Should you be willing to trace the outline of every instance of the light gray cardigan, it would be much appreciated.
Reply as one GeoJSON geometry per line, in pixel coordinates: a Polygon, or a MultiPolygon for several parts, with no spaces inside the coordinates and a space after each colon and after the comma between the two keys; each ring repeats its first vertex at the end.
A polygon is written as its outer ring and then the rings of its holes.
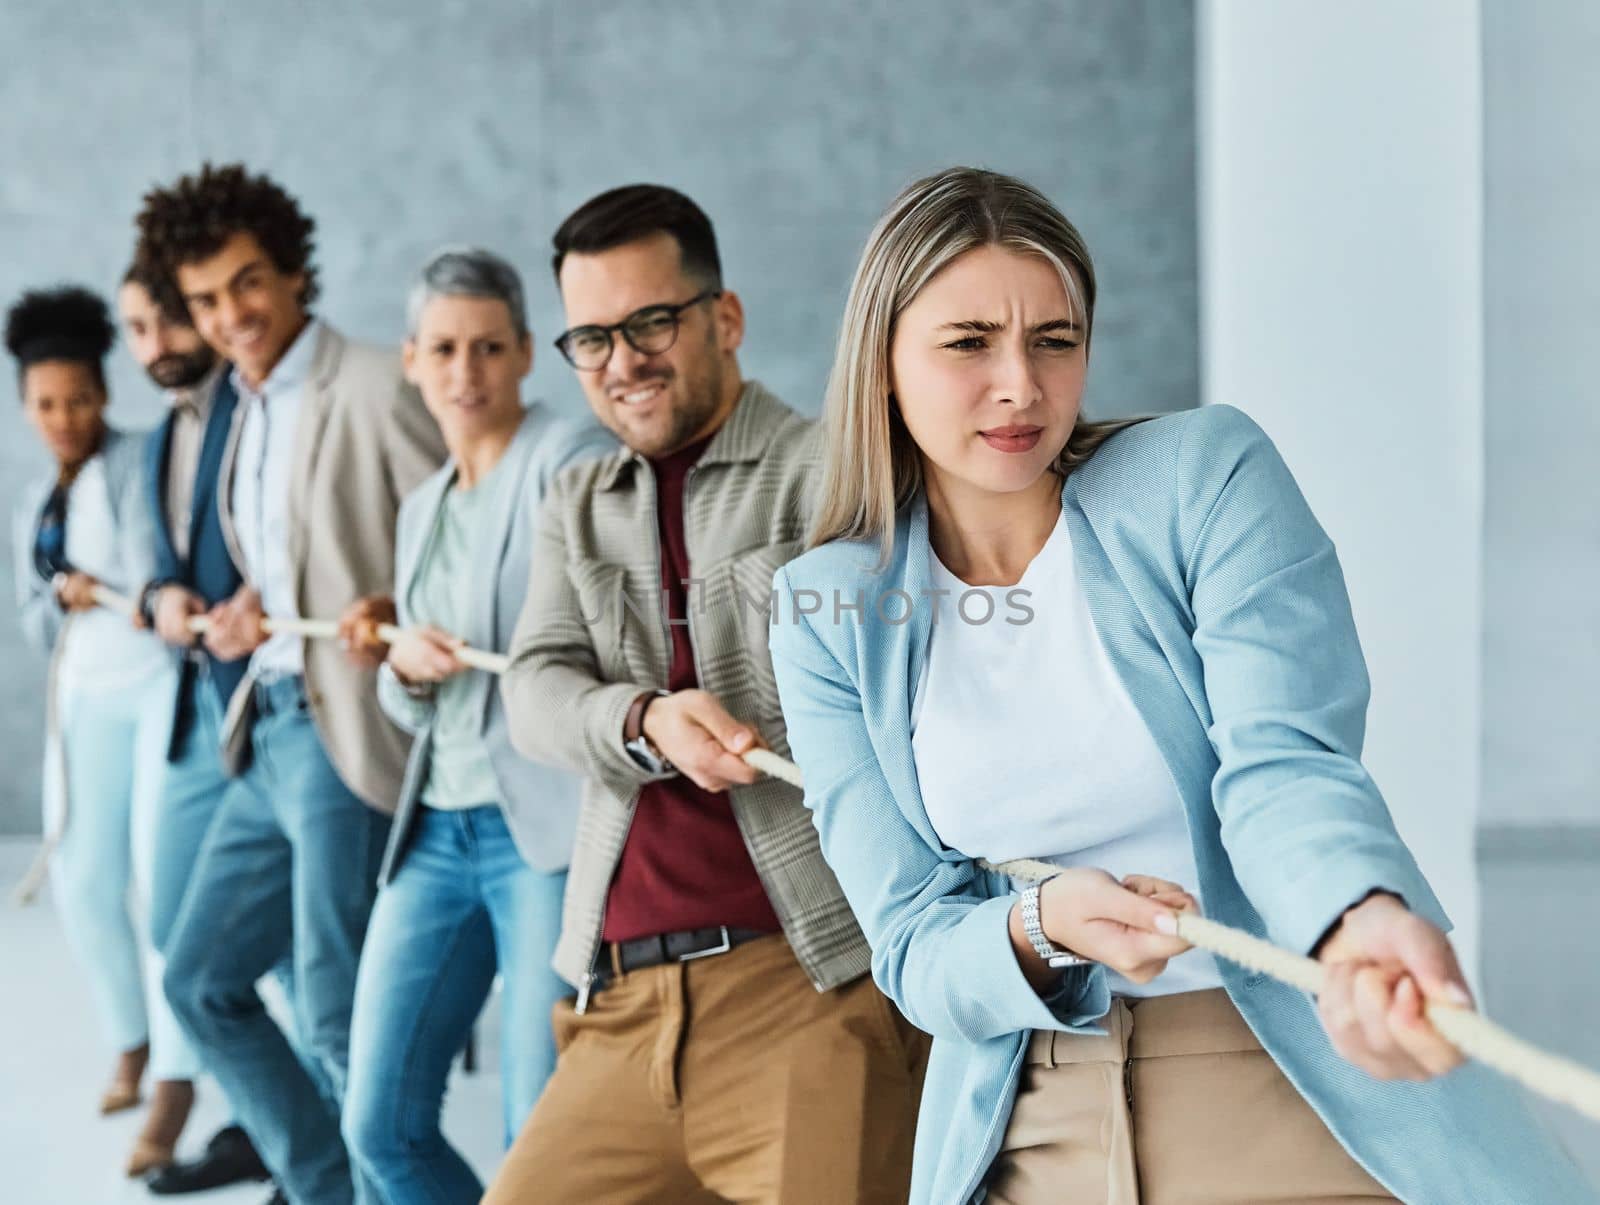
{"type": "MultiPolygon", "coordinates": [[[[612,435],[593,423],[560,415],[541,402],[532,402],[498,470],[511,474],[471,549],[473,610],[455,634],[475,648],[499,652],[507,650],[533,573],[544,569],[530,563],[535,522],[550,480],[567,464],[611,454],[619,445],[612,435]]],[[[497,682],[487,673],[474,670],[472,705],[481,717],[481,731],[502,796],[502,808],[520,854],[535,869],[549,873],[565,869],[570,859],[578,813],[581,782],[575,775],[526,760],[512,748],[497,682]]],[[[416,733],[379,882],[388,883],[402,862],[429,772],[433,703],[408,694],[386,664],[378,676],[378,697],[385,712],[402,728],[416,733]]],[[[408,603],[444,498],[455,478],[456,468],[452,459],[402,500],[397,520],[395,600],[401,627],[414,622],[408,603]]]]}

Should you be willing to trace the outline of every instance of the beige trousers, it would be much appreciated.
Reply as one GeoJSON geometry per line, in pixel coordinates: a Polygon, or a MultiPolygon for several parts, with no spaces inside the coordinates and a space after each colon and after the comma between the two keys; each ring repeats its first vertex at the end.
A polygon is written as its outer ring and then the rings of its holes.
{"type": "Polygon", "coordinates": [[[899,1205],[907,1199],[915,1123],[930,1039],[912,1027],[867,976],[827,993],[816,992],[781,935],[752,941],[720,956],[634,971],[594,994],[583,1016],[564,1001],[554,1009],[557,1069],[484,1198],[484,1205],[742,1202],[751,1205],[899,1205]]]}
{"type": "Polygon", "coordinates": [[[1036,1031],[1030,1040],[1016,1103],[988,1182],[988,1205],[1037,1205],[1065,1202],[1104,1205],[1280,1205],[1315,1201],[1324,1205],[1395,1200],[1348,1154],[1265,1052],[1222,989],[1143,999],[1115,999],[1102,1036],[1036,1031]]]}

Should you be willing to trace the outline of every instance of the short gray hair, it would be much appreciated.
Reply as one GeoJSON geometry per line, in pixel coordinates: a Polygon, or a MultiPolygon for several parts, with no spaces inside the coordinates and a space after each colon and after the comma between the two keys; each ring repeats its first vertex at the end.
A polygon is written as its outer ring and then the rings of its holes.
{"type": "Polygon", "coordinates": [[[442,296],[494,299],[506,304],[515,331],[524,337],[529,333],[522,280],[517,270],[501,257],[479,247],[459,245],[442,248],[429,258],[414,281],[407,300],[407,333],[415,337],[423,310],[431,299],[442,296]]]}

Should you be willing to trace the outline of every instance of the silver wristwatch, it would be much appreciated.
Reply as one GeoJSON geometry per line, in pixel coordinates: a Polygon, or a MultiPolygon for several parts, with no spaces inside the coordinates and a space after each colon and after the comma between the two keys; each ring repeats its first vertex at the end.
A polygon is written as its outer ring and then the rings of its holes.
{"type": "Polygon", "coordinates": [[[1094,961],[1083,957],[1053,943],[1042,929],[1039,903],[1040,891],[1043,884],[1037,882],[1029,885],[1021,894],[1021,914],[1025,933],[1034,950],[1049,967],[1057,969],[1086,964],[1094,961]]]}
{"type": "MultiPolygon", "coordinates": [[[[648,700],[639,715],[640,730],[635,739],[624,741],[624,748],[634,762],[648,773],[655,775],[673,773],[677,769],[643,732],[643,714],[649,705],[648,700]]],[[[672,692],[664,689],[657,689],[650,693],[650,699],[670,696],[672,692]]]]}

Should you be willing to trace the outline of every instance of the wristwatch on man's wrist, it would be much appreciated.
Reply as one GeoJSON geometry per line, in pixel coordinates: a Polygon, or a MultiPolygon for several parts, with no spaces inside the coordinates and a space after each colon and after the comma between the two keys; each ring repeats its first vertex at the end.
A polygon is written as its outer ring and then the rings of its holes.
{"type": "Polygon", "coordinates": [[[154,628],[155,624],[155,606],[160,590],[169,583],[158,580],[152,580],[144,585],[137,598],[137,608],[140,615],[149,627],[154,628]]]}
{"type": "Polygon", "coordinates": [[[625,719],[624,728],[624,749],[636,764],[651,774],[664,774],[672,772],[676,769],[656,745],[645,734],[643,728],[644,714],[651,702],[658,698],[670,695],[671,691],[659,689],[642,694],[634,700],[625,719]]]}
{"type": "Polygon", "coordinates": [[[1039,900],[1042,883],[1032,883],[1022,892],[1020,905],[1024,931],[1033,949],[1048,966],[1055,969],[1087,964],[1093,961],[1054,944],[1045,933],[1042,926],[1039,900]]]}

